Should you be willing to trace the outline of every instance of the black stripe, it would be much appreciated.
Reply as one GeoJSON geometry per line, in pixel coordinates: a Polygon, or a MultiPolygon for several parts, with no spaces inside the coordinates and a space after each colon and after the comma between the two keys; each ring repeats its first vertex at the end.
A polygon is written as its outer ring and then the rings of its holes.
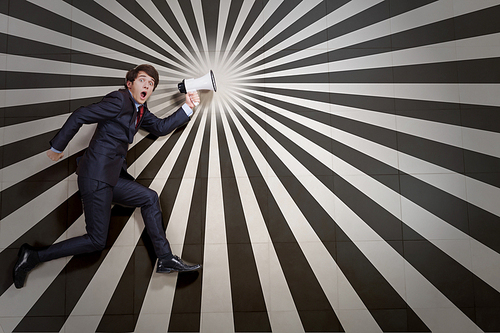
{"type": "Polygon", "coordinates": [[[123,229],[134,209],[115,206],[112,210],[112,214],[110,224],[110,232],[106,244],[106,249],[102,251],[74,256],[37,301],[27,314],[17,326],[14,331],[17,332],[30,332],[39,331],[41,326],[44,330],[57,332],[61,329],[69,315],[76,305],[80,298],[102,263],[119,234],[118,232],[111,232],[112,230],[117,231],[123,229]]]}
{"type": "MultiPolygon", "coordinates": [[[[228,55],[230,56],[235,52],[239,53],[241,48],[245,50],[245,45],[241,46],[239,45],[252,26],[256,21],[258,17],[269,0],[258,0],[253,3],[252,7],[246,16],[244,21],[238,34],[234,40],[231,50],[227,50],[228,55]]],[[[227,63],[227,68],[235,62],[233,61],[231,63],[227,63]]]]}
{"type": "MultiPolygon", "coordinates": [[[[123,21],[112,13],[95,2],[88,3],[78,2],[72,2],[72,6],[81,10],[96,19],[117,30],[161,54],[171,60],[176,60],[170,53],[151,41],[142,34],[131,27],[128,23],[123,21]]],[[[150,63],[158,63],[168,68],[179,70],[179,68],[171,64],[171,62],[162,60],[154,57],[143,51],[135,49],[112,38],[102,34],[73,21],[71,35],[86,41],[127,54],[135,54],[150,63]]],[[[147,21],[152,19],[142,9],[138,4],[134,9],[134,15],[140,15],[138,19],[147,21]]]]}
{"type": "MultiPolygon", "coordinates": [[[[379,68],[370,68],[358,70],[351,70],[312,74],[291,75],[272,77],[267,77],[264,79],[250,79],[245,82],[282,83],[327,83],[437,83],[496,83],[500,82],[498,76],[494,74],[500,70],[500,58],[491,58],[487,59],[480,59],[400,66],[396,66],[379,68]]],[[[272,73],[276,71],[299,68],[319,64],[328,64],[328,59],[325,53],[302,59],[263,70],[252,74],[272,73]]]]}
{"type": "MultiPolygon", "coordinates": [[[[230,2],[230,6],[224,32],[222,39],[221,50],[226,50],[227,46],[228,43],[237,19],[243,3],[243,0],[233,0],[230,2]]],[[[221,36],[221,32],[219,32],[218,36],[221,36]]]]}
{"type": "MultiPolygon", "coordinates": [[[[410,155],[465,175],[466,170],[468,176],[495,186],[499,184],[499,177],[492,177],[485,173],[497,172],[500,162],[499,158],[464,149],[438,142],[403,133],[394,131],[332,115],[331,122],[332,126],[375,142],[380,143],[392,149],[396,149],[410,155]]],[[[362,108],[391,113],[392,103],[391,99],[385,99],[386,105],[375,101],[384,101],[377,98],[370,99],[363,96],[336,94],[335,99],[336,104],[362,108]],[[368,105],[371,100],[373,105],[368,105]],[[341,98],[346,99],[344,103],[341,98]],[[378,109],[374,108],[378,104],[378,109]]],[[[328,93],[294,91],[266,88],[265,91],[323,101],[328,93]]],[[[271,98],[266,99],[277,106],[290,110],[295,110],[299,107],[286,103],[277,101],[271,98]]],[[[408,101],[407,106],[415,109],[410,112],[418,112],[417,108],[412,106],[412,102],[420,106],[429,105],[432,109],[433,103],[421,103],[417,101],[401,100],[403,102],[408,101]]],[[[457,111],[443,110],[444,115],[451,114],[458,118],[457,111]]],[[[303,108],[301,112],[308,115],[307,108],[303,108]]],[[[259,106],[249,101],[259,109],[259,106]]],[[[433,110],[430,108],[428,115],[433,110]]],[[[444,116],[439,114],[439,118],[444,116]]]]}
{"type": "Polygon", "coordinates": [[[218,33],[217,29],[218,25],[219,16],[220,2],[218,1],[202,0],[201,4],[202,4],[204,24],[205,30],[208,49],[207,51],[216,51],[216,41],[218,33]]]}
{"type": "MultiPolygon", "coordinates": [[[[292,45],[286,50],[278,52],[266,58],[265,62],[270,62],[281,58],[287,55],[291,52],[293,53],[301,50],[306,49],[323,42],[363,28],[422,6],[436,1],[434,0],[426,0],[407,2],[399,2],[391,0],[382,2],[375,5],[334,25],[292,45]]],[[[362,55],[390,51],[391,41],[390,36],[381,38],[365,43],[356,44],[364,47],[354,47],[354,52],[360,52],[362,55]]],[[[335,2],[326,2],[326,16],[346,3],[337,1],[335,2]]],[[[331,55],[339,51],[332,51],[328,53],[328,58],[332,61],[337,60],[331,55]]],[[[316,20],[320,19],[324,13],[318,11],[316,20]]],[[[271,47],[271,45],[266,45],[266,47],[271,47]]]]}
{"type": "MultiPolygon", "coordinates": [[[[469,310],[475,306],[474,299],[477,297],[492,307],[494,303],[489,300],[500,301],[500,294],[480,279],[474,278],[474,275],[395,217],[390,214],[339,176],[335,174],[334,187],[335,194],[389,243],[423,274],[468,316],[479,325],[474,316],[469,310]],[[474,288],[478,283],[480,292],[476,292],[474,288]],[[417,254],[421,251],[425,254],[421,257],[417,254]],[[491,295],[491,298],[485,299],[485,295],[491,295]],[[457,293],[457,289],[465,292],[457,293]],[[393,235],[388,237],[388,232],[393,235]],[[401,244],[401,234],[403,238],[401,244]]],[[[416,180],[410,176],[394,174],[376,177],[378,181],[381,177],[390,178],[400,186],[402,194],[426,209],[448,221],[457,228],[467,230],[467,213],[465,203],[454,197],[416,180]]],[[[315,175],[325,175],[319,171],[325,167],[317,161],[293,142],[272,128],[267,127],[269,133],[278,141],[315,175]],[[311,167],[312,163],[319,166],[311,167]]],[[[500,319],[492,316],[487,318],[487,322],[494,325],[500,325],[500,319]]],[[[331,184],[325,176],[317,177],[327,184],[331,184]]],[[[284,166],[282,166],[280,174],[286,175],[284,166]]],[[[257,121],[257,117],[248,111],[247,113],[257,121]]],[[[300,192],[295,188],[288,192],[293,193],[300,192]]],[[[305,202],[302,197],[296,202],[305,202]]],[[[266,124],[259,120],[261,126],[266,124]]],[[[499,229],[494,226],[491,230],[499,229]]]]}
{"type": "MultiPolygon", "coordinates": [[[[202,264],[204,257],[205,227],[205,222],[207,211],[208,164],[210,148],[210,132],[211,116],[208,112],[204,130],[193,194],[189,213],[188,222],[182,255],[183,258],[188,258],[194,262],[202,264]]],[[[178,278],[170,318],[168,332],[182,331],[187,332],[198,332],[200,328],[202,295],[202,278],[196,273],[191,273],[187,274],[183,274],[182,278],[178,278]]]]}
{"type": "Polygon", "coordinates": [[[223,125],[219,114],[217,122],[218,143],[224,207],[224,212],[231,283],[231,297],[233,305],[235,332],[270,332],[271,328],[257,269],[239,192],[223,125]]]}
{"type": "Polygon", "coordinates": [[[7,82],[6,87],[8,89],[24,89],[47,88],[85,87],[100,86],[119,86],[124,84],[124,78],[99,77],[97,76],[72,75],[60,74],[35,73],[27,72],[9,72],[6,73],[7,82]]]}
{"type": "MultiPolygon", "coordinates": [[[[119,320],[121,326],[120,330],[129,332],[134,330],[148,287],[156,259],[154,249],[146,230],[144,230],[128,263],[126,268],[99,324],[98,331],[113,331],[117,329],[116,321],[119,320]],[[133,312],[131,313],[129,308],[123,304],[123,298],[127,299],[129,303],[134,304],[133,312]],[[139,258],[150,258],[141,264],[136,263],[139,258]]],[[[163,213],[164,229],[168,220],[169,220],[173,205],[175,201],[182,177],[175,177],[176,173],[182,172],[185,168],[194,138],[194,131],[191,131],[176,162],[167,182],[161,194],[159,194],[163,213]]],[[[161,167],[179,139],[182,133],[184,126],[174,132],[169,139],[158,152],[143,171],[137,178],[138,182],[145,186],[149,186],[158,173],[161,167]]]]}
{"type": "MultiPolygon", "coordinates": [[[[181,59],[176,58],[160,46],[153,41],[148,39],[148,35],[144,35],[140,32],[133,30],[129,25],[122,21],[117,22],[116,25],[126,35],[140,41],[152,49],[166,56],[170,59],[180,61],[181,63],[187,61],[191,64],[194,65],[189,58],[184,52],[145,10],[137,2],[120,0],[119,2],[143,24],[147,26],[151,30],[159,37],[177,52],[178,52],[181,59]]],[[[103,22],[109,23],[109,16],[103,17],[103,22]]]]}
{"type": "Polygon", "coordinates": [[[496,132],[500,132],[500,107],[440,102],[436,101],[430,101],[383,97],[333,93],[311,91],[291,90],[287,89],[254,87],[248,86],[248,89],[259,91],[264,91],[275,94],[334,104],[392,114],[400,115],[413,118],[434,121],[454,125],[468,127],[496,132]]]}
{"type": "Polygon", "coordinates": [[[0,13],[7,15],[8,15],[8,9],[9,9],[8,5],[8,1],[2,1],[4,2],[0,2],[0,13]]]}
{"type": "Polygon", "coordinates": [[[55,130],[46,133],[15,142],[2,146],[3,150],[3,157],[0,163],[0,168],[6,167],[21,161],[32,156],[36,155],[49,149],[51,147],[48,143],[54,136],[59,130],[55,130]]]}
{"type": "MultiPolygon", "coordinates": [[[[76,159],[83,154],[84,150],[75,153],[66,159],[59,162],[45,169],[6,189],[1,192],[2,198],[2,209],[0,212],[0,218],[2,219],[14,212],[25,204],[37,197],[61,181],[66,178],[76,170],[76,159]]],[[[144,152],[152,143],[154,136],[150,135],[138,143],[127,152],[127,160],[128,166],[132,164],[138,156],[144,152]]],[[[15,146],[10,155],[16,156],[16,149],[22,149],[22,146],[15,146]]],[[[42,151],[49,150],[48,145],[42,151]]]]}
{"type": "MultiPolygon", "coordinates": [[[[299,246],[260,172],[231,119],[230,124],[238,147],[257,199],[282,268],[303,325],[305,331],[317,331],[334,332],[343,331],[341,325],[299,246]],[[302,287],[307,284],[307,288],[302,287]]],[[[268,148],[264,142],[244,120],[240,114],[235,115],[242,124],[262,153],[268,157],[268,161],[273,168],[276,174],[281,175],[286,172],[278,158],[268,148]]]]}
{"type": "MultiPolygon", "coordinates": [[[[0,108],[0,111],[4,117],[4,126],[14,125],[55,116],[65,114],[71,111],[70,104],[71,102],[67,100],[62,101],[24,105],[23,105],[0,108]]],[[[99,101],[96,99],[86,100],[81,99],[77,100],[74,100],[74,103],[78,103],[85,105],[99,101]]]]}
{"type": "Polygon", "coordinates": [[[405,197],[448,223],[494,250],[500,253],[500,245],[498,241],[500,234],[499,217],[493,214],[432,186],[410,175],[404,174],[400,174],[400,184],[401,194],[405,197]]]}
{"type": "Polygon", "coordinates": [[[34,40],[27,39],[13,35],[7,35],[0,32],[1,39],[5,40],[6,52],[9,54],[27,56],[31,56],[42,59],[58,61],[68,61],[68,56],[72,52],[71,49],[49,44],[34,40]]]}
{"type": "MultiPolygon", "coordinates": [[[[401,297],[347,237],[327,213],[295,177],[285,174],[279,177],[281,181],[319,237],[366,305],[383,331],[411,331],[422,330],[429,331],[425,325],[407,305],[401,297]]],[[[320,163],[292,141],[268,126],[268,133],[281,143],[287,151],[291,152],[298,160],[312,172],[333,192],[334,186],[333,172],[320,163]]],[[[262,126],[266,126],[264,122],[247,110],[248,114],[262,126]]],[[[284,164],[281,169],[285,170],[284,164]]]]}
{"type": "MultiPolygon", "coordinates": [[[[433,23],[387,36],[385,36],[332,51],[327,53],[330,62],[348,59],[415,47],[496,33],[500,31],[496,19],[500,14],[500,6],[489,8],[433,23]],[[475,29],[467,29],[473,26],[475,29]]],[[[493,75],[494,71],[488,71],[486,66],[480,65],[481,71],[476,71],[477,63],[487,64],[492,63],[498,68],[498,61],[493,60],[476,60],[474,65],[465,61],[460,64],[459,75],[456,75],[453,63],[447,64],[440,64],[420,65],[429,68],[424,72],[426,76],[422,78],[418,68],[412,72],[412,68],[402,68],[402,76],[395,71],[394,76],[396,81],[407,82],[411,80],[405,76],[406,72],[420,78],[416,82],[456,82],[459,78],[461,82],[482,82],[481,77],[488,81],[497,82],[498,78],[493,75]],[[444,75],[442,70],[448,70],[449,74],[444,75]],[[434,75],[434,79],[427,76],[434,75]],[[430,67],[439,67],[437,70],[430,67]],[[450,70],[445,68],[451,66],[450,70]]],[[[373,18],[383,19],[388,18],[386,4],[382,2],[328,29],[328,40],[369,25],[368,23],[374,23],[379,22],[373,18]],[[361,21],[360,17],[364,17],[361,21]]],[[[349,76],[346,72],[336,74],[334,81],[343,82],[373,82],[367,78],[374,77],[391,77],[390,69],[386,69],[387,73],[381,76],[379,68],[363,74],[363,71],[352,71],[349,76]]],[[[286,49],[266,58],[264,62],[270,62],[281,58],[290,54],[317,44],[323,32],[315,35],[297,43],[286,49]]],[[[296,68],[294,61],[286,65],[277,66],[280,70],[288,68],[296,68]]],[[[398,15],[407,10],[414,9],[410,8],[399,9],[390,15],[398,15]]],[[[430,2],[424,1],[419,6],[430,2]]],[[[391,82],[389,81],[378,81],[374,82],[391,82]]],[[[262,65],[263,62],[253,66],[262,65]]]]}
{"type": "MultiPolygon", "coordinates": [[[[115,206],[112,210],[112,214],[106,248],[103,252],[76,256],[72,258],[64,270],[60,273],[34,306],[15,329],[21,331],[39,330],[38,315],[42,317],[49,312],[48,322],[43,324],[55,331],[59,331],[78,300],[107,254],[109,248],[115,241],[134,209],[115,206]],[[70,286],[71,293],[66,294],[66,283],[70,286]],[[51,320],[51,316],[55,316],[59,320],[51,320]],[[45,306],[48,304],[55,305],[50,307],[45,306]]],[[[25,242],[37,245],[48,245],[54,242],[82,213],[79,195],[77,193],[59,207],[16,242],[18,246],[25,242]],[[61,225],[61,218],[68,222],[61,225]],[[41,233],[45,239],[40,243],[41,233]],[[67,217],[60,214],[67,212],[67,217]]],[[[143,140],[133,148],[144,151],[144,145],[152,145],[152,139],[148,140],[143,140]]]]}
{"type": "Polygon", "coordinates": [[[22,244],[27,243],[39,247],[47,246],[51,244],[65,232],[82,213],[81,203],[79,194],[75,193],[51,212],[25,233],[18,239],[14,241],[11,245],[0,253],[0,263],[4,268],[0,277],[0,295],[2,295],[6,290],[12,286],[13,282],[12,272],[17,259],[18,251],[22,244]]]}
{"type": "Polygon", "coordinates": [[[185,19],[188,24],[189,28],[194,39],[196,43],[198,50],[202,51],[206,51],[208,50],[204,50],[203,45],[201,41],[201,36],[200,36],[194,13],[191,2],[184,1],[180,1],[179,4],[183,13],[185,19]]]}
{"type": "MultiPolygon", "coordinates": [[[[158,10],[173,29],[175,33],[181,41],[183,45],[187,48],[190,54],[199,62],[200,60],[186,36],[183,29],[179,24],[176,17],[171,10],[167,2],[162,0],[152,0],[158,10]]],[[[179,45],[175,44],[176,45],[170,45],[181,54],[179,45]]],[[[159,36],[163,36],[163,34],[159,34],[159,36]]]]}
{"type": "Polygon", "coordinates": [[[71,35],[72,27],[72,22],[70,19],[57,15],[50,11],[24,0],[10,2],[8,15],[27,22],[52,30],[56,31],[65,35],[71,35]]]}
{"type": "Polygon", "coordinates": [[[1,219],[2,219],[8,216],[24,205],[43,193],[73,173],[76,168],[76,157],[83,155],[83,150],[66,159],[55,164],[45,169],[6,189],[1,192],[2,202],[1,219]]]}
{"type": "MultiPolygon", "coordinates": [[[[434,214],[498,252],[500,252],[500,247],[496,239],[500,238],[499,218],[452,195],[366,155],[342,143],[323,135],[276,112],[272,112],[259,104],[250,101],[243,97],[244,100],[274,119],[312,141],[316,144],[353,166],[377,179],[378,181],[434,214]],[[472,209],[483,218],[477,219],[473,229],[468,223],[467,209],[472,209]],[[391,177],[399,175],[402,179],[391,177]]],[[[379,128],[371,125],[334,117],[331,122],[332,126],[383,145],[390,148],[395,149],[396,140],[394,131],[379,128]]],[[[471,161],[474,156],[476,165],[469,164],[470,177],[479,178],[490,184],[499,184],[500,180],[496,171],[500,166],[500,159],[460,149],[455,160],[458,168],[460,166],[462,150],[467,155],[473,154],[464,160],[471,161]]],[[[322,113],[302,107],[286,105],[287,103],[272,99],[267,99],[267,102],[329,125],[328,118],[322,117],[322,113]]],[[[420,147],[418,151],[426,153],[430,149],[429,154],[446,160],[450,158],[451,154],[445,154],[446,150],[432,150],[433,145],[426,145],[426,142],[414,137],[407,136],[411,139],[415,139],[415,143],[408,143],[407,147],[420,147]]],[[[303,158],[303,164],[317,175],[328,175],[328,169],[322,165],[318,165],[314,159],[303,158]]],[[[253,114],[248,114],[264,128],[268,128],[264,122],[253,114]]],[[[297,147],[288,147],[288,151],[296,151],[297,147]]]]}
{"type": "Polygon", "coordinates": [[[464,173],[464,150],[460,148],[452,146],[407,134],[399,132],[397,134],[398,149],[403,152],[409,155],[440,166],[458,173],[464,173]]]}
{"type": "MultiPolygon", "coordinates": [[[[247,51],[254,47],[256,43],[262,40],[265,35],[273,28],[290,12],[300,3],[300,0],[289,0],[282,3],[272,14],[269,18],[259,29],[248,42],[244,45],[242,45],[242,50],[247,51]]],[[[264,51],[263,46],[257,50],[253,52],[249,59],[251,59],[259,55],[264,51]]],[[[237,56],[231,61],[231,65],[232,64],[242,57],[245,52],[238,52],[237,56]]]]}

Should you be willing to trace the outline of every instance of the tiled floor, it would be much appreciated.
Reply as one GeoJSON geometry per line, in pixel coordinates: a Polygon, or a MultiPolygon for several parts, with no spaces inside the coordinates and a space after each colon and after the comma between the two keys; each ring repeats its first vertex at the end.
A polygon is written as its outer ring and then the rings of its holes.
{"type": "Polygon", "coordinates": [[[500,1],[430,0],[408,1],[393,0],[311,1],[286,0],[144,1],[7,0],[0,2],[0,263],[4,268],[0,285],[0,332],[14,332],[486,332],[500,332],[500,160],[500,100],[498,92],[500,65],[500,1]],[[84,126],[67,147],[64,160],[54,164],[45,155],[50,140],[75,108],[95,102],[123,84],[126,71],[140,63],[152,63],[160,71],[160,84],[147,105],[160,118],[177,109],[184,97],[177,92],[177,83],[185,78],[198,77],[214,70],[218,92],[201,92],[202,102],[187,126],[159,139],[140,130],[126,155],[130,173],[160,195],[166,234],[175,253],[189,261],[203,263],[202,272],[166,275],[155,273],[155,259],[139,210],[114,205],[107,247],[103,252],[58,259],[41,265],[31,272],[23,289],[15,289],[11,273],[22,243],[45,246],[86,232],[75,174],[76,158],[82,155],[96,125],[84,126]]]}

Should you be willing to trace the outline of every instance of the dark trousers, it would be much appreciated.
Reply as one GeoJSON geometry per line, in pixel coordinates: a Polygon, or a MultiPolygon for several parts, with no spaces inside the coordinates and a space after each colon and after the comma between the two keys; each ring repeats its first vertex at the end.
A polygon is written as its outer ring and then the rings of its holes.
{"type": "Polygon", "coordinates": [[[78,177],[78,184],[83,205],[87,234],[69,239],[52,245],[46,249],[39,251],[40,261],[47,261],[62,257],[103,250],[105,246],[109,228],[111,209],[112,202],[125,206],[140,207],[146,230],[152,241],[157,257],[162,258],[171,255],[171,250],[163,228],[162,215],[158,196],[156,192],[132,180],[120,178],[114,187],[106,183],[85,177],[78,177]]]}

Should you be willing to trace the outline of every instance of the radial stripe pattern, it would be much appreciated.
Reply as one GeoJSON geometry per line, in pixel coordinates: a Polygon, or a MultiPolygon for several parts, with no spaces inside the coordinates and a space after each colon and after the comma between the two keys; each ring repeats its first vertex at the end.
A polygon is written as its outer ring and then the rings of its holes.
{"type": "Polygon", "coordinates": [[[0,285],[0,332],[485,332],[500,332],[500,93],[500,1],[428,0],[305,0],[106,0],[84,1],[58,0],[8,0],[0,2],[0,263],[4,268],[0,285]],[[107,248],[102,252],[65,258],[42,264],[30,273],[25,288],[15,289],[11,272],[23,242],[42,247],[86,232],[75,175],[76,159],[83,154],[96,125],[83,126],[66,150],[64,159],[54,164],[44,155],[52,138],[75,108],[99,101],[105,94],[123,86],[126,71],[142,63],[154,64],[160,74],[160,84],[148,102],[149,110],[163,118],[181,106],[185,97],[177,92],[177,82],[215,72],[218,92],[200,91],[202,101],[187,125],[160,139],[140,130],[126,155],[130,173],[142,184],[159,193],[166,233],[174,252],[188,261],[203,263],[202,272],[164,275],[155,273],[156,259],[139,210],[113,205],[107,248]]]}

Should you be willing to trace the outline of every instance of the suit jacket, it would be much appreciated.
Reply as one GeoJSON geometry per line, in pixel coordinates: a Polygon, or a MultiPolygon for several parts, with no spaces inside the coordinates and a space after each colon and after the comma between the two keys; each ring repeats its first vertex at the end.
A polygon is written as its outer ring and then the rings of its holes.
{"type": "MultiPolygon", "coordinates": [[[[98,103],[77,109],[72,113],[58,133],[50,142],[53,148],[63,151],[69,142],[79,130],[83,124],[97,123],[97,127],[88,147],[78,163],[77,172],[79,176],[87,177],[108,183],[113,186],[117,183],[119,176],[123,172],[133,179],[127,172],[127,167],[125,158],[129,144],[133,142],[133,138],[137,131],[135,124],[137,116],[134,100],[127,89],[121,89],[107,95],[98,103]]],[[[147,105],[144,105],[144,113],[139,126],[157,136],[164,136],[190,120],[181,107],[174,113],[168,117],[161,119],[157,117],[148,110],[147,105]]]]}

